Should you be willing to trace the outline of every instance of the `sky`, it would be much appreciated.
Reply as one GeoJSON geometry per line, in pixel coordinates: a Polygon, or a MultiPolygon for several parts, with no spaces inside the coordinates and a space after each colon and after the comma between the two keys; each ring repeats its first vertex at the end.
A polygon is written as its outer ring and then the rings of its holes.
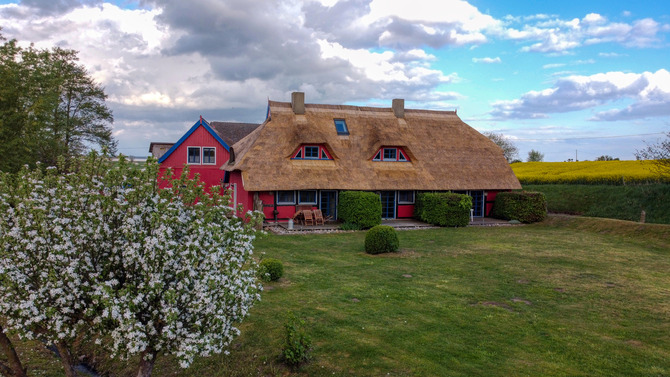
{"type": "Polygon", "coordinates": [[[150,142],[176,142],[201,116],[210,121],[263,122],[268,99],[290,102],[290,92],[303,91],[308,103],[339,104],[390,107],[393,98],[404,98],[406,108],[456,110],[463,121],[481,132],[503,133],[520,149],[519,158],[525,160],[531,148],[545,154],[545,161],[594,160],[603,154],[629,161],[636,151],[663,139],[670,128],[670,2],[666,0],[627,1],[446,0],[140,0],[0,0],[0,26],[3,37],[41,48],[59,47],[77,50],[80,61],[108,95],[107,104],[114,113],[113,135],[119,141],[119,152],[131,156],[147,156],[150,142]]]}

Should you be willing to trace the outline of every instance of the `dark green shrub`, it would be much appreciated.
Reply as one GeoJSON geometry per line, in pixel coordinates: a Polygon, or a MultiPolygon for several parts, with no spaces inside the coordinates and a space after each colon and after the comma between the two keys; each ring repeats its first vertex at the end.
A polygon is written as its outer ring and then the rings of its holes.
{"type": "Polygon", "coordinates": [[[360,225],[358,224],[351,223],[345,222],[346,223],[342,223],[339,228],[342,230],[360,230],[362,229],[360,225]]]}
{"type": "Polygon", "coordinates": [[[282,349],[282,356],[284,361],[289,365],[296,366],[309,359],[309,353],[311,349],[311,337],[307,335],[303,327],[305,323],[303,320],[299,319],[290,311],[285,326],[285,337],[282,349]]]}
{"type": "Polygon", "coordinates": [[[470,220],[470,210],[472,207],[472,198],[468,195],[452,193],[418,193],[415,208],[415,217],[422,221],[435,225],[455,227],[468,225],[470,220]]]}
{"type": "Polygon", "coordinates": [[[262,260],[259,265],[258,273],[261,279],[267,282],[272,281],[276,281],[280,279],[283,275],[283,265],[281,261],[277,259],[272,258],[268,258],[262,260]]]}
{"type": "Polygon", "coordinates": [[[396,232],[393,227],[384,225],[379,225],[372,228],[366,233],[365,240],[365,251],[370,254],[377,254],[389,252],[396,252],[399,248],[399,240],[396,232]]]}
{"type": "Polygon", "coordinates": [[[547,205],[545,195],[539,192],[530,192],[520,191],[518,192],[503,192],[496,195],[493,208],[491,213],[492,217],[507,220],[517,220],[524,223],[530,223],[542,221],[546,217],[547,209],[547,205]]]}
{"type": "Polygon", "coordinates": [[[339,193],[338,212],[338,216],[343,222],[355,224],[359,225],[363,230],[381,224],[381,200],[378,194],[373,192],[353,191],[345,191],[339,193]]]}

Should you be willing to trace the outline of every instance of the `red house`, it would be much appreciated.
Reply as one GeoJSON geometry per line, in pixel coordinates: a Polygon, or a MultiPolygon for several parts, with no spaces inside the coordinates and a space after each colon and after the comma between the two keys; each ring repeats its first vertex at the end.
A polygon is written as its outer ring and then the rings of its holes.
{"type": "Polygon", "coordinates": [[[160,172],[162,176],[168,168],[172,168],[176,175],[180,175],[185,165],[189,166],[191,177],[198,172],[202,181],[211,186],[223,184],[226,173],[219,168],[229,161],[231,146],[257,128],[260,124],[220,122],[209,123],[201,117],[176,143],[158,143],[152,142],[149,151],[155,155],[159,154],[160,172]],[[169,146],[168,151],[163,150],[169,146]]]}
{"type": "Polygon", "coordinates": [[[210,185],[224,183],[233,190],[235,203],[243,205],[245,210],[263,210],[267,221],[286,221],[293,216],[298,206],[319,207],[325,215],[336,219],[339,192],[347,190],[373,191],[379,194],[382,201],[382,218],[407,218],[413,216],[416,193],[428,191],[454,191],[472,196],[475,217],[487,216],[497,192],[522,188],[497,145],[462,121],[454,111],[413,110],[404,108],[404,99],[393,100],[392,108],[383,108],[314,104],[304,104],[304,93],[292,93],[291,102],[269,101],[266,120],[260,125],[247,125],[233,138],[228,134],[234,129],[223,125],[216,129],[201,119],[158,161],[179,170],[186,162],[210,185]]]}

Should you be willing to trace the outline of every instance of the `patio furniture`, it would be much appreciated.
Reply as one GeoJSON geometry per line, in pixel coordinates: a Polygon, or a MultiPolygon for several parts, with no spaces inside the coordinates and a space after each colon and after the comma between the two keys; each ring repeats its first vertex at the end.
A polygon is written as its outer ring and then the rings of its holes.
{"type": "Polygon", "coordinates": [[[315,209],[314,211],[313,209],[314,219],[315,225],[319,225],[319,223],[322,225],[324,225],[324,218],[321,210],[319,209],[315,209]]]}
{"type": "Polygon", "coordinates": [[[304,223],[304,217],[302,211],[298,211],[293,215],[292,219],[295,223],[299,224],[304,223]]]}
{"type": "Polygon", "coordinates": [[[310,210],[303,210],[302,213],[303,213],[304,221],[304,225],[314,225],[314,223],[313,212],[310,210]]]}

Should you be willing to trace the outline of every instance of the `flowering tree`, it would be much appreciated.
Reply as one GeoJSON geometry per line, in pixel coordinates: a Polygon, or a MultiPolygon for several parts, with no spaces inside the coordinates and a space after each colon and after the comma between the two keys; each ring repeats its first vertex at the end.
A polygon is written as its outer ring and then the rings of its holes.
{"type": "Polygon", "coordinates": [[[58,348],[67,376],[75,376],[69,346],[79,336],[92,336],[118,356],[142,355],[137,376],[149,376],[159,353],[172,353],[178,358],[182,367],[188,367],[195,356],[221,352],[239,332],[234,326],[247,314],[251,306],[259,297],[252,254],[253,226],[259,215],[249,214],[250,219],[239,219],[228,205],[229,198],[214,189],[208,194],[197,178],[188,179],[188,171],[172,181],[168,189],[158,190],[157,179],[158,168],[155,161],[149,161],[145,169],[139,169],[124,161],[113,166],[93,154],[78,165],[73,173],[62,175],[52,168],[45,171],[24,169],[13,184],[5,175],[0,198],[0,284],[0,314],[6,318],[6,327],[28,338],[38,338],[58,348]]]}

